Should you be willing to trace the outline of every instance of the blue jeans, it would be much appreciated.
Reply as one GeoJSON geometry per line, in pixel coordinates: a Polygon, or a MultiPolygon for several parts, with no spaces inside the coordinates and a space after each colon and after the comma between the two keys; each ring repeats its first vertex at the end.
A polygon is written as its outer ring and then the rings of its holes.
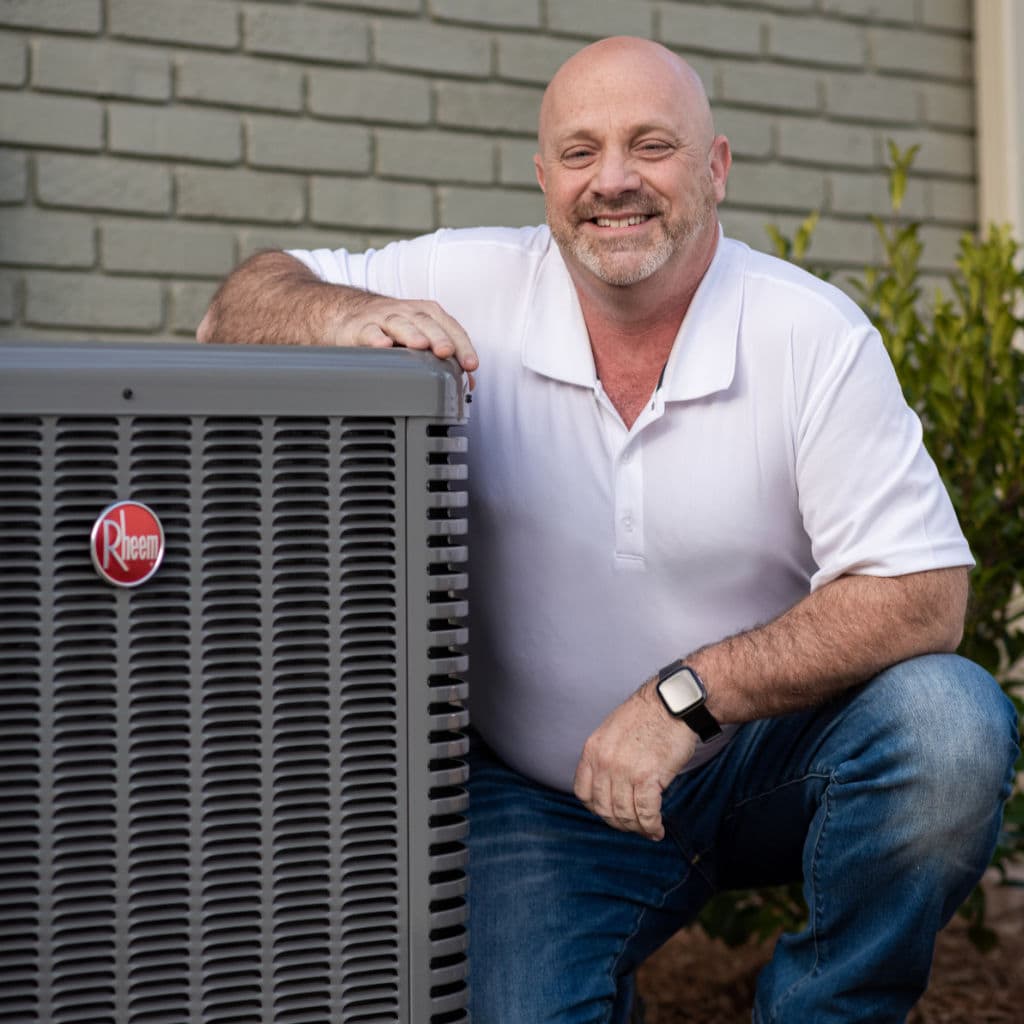
{"type": "Polygon", "coordinates": [[[926,987],[936,934],[981,877],[994,848],[1017,751],[1017,716],[993,678],[973,664],[953,655],[933,655],[901,663],[821,709],[744,725],[725,752],[706,766],[677,777],[664,794],[665,839],[659,843],[612,829],[570,796],[530,782],[498,761],[481,743],[473,746],[470,787],[470,953],[472,1018],[476,1024],[617,1024],[627,1018],[634,969],[679,928],[691,921],[715,891],[802,879],[810,916],[805,929],[781,937],[759,980],[753,1018],[761,1023],[901,1022],[926,987]]]}

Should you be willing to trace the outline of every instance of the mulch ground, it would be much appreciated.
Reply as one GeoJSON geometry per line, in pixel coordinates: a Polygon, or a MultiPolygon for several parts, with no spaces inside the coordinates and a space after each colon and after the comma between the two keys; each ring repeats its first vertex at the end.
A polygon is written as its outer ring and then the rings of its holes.
{"type": "MultiPolygon", "coordinates": [[[[967,938],[965,922],[956,917],[939,936],[928,991],[908,1019],[908,1024],[1022,1024],[1024,1020],[1024,889],[988,886],[988,923],[999,935],[999,945],[989,953],[979,952],[967,938]]],[[[757,973],[770,956],[773,943],[751,943],[733,950],[693,928],[680,933],[650,959],[638,973],[639,990],[645,1005],[645,1024],[749,1024],[757,973]]]]}

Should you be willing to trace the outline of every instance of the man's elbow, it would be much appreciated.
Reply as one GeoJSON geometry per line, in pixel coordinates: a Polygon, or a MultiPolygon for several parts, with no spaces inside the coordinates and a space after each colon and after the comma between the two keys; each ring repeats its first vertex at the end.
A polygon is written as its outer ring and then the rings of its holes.
{"type": "Polygon", "coordinates": [[[208,343],[212,342],[214,338],[213,323],[213,308],[208,309],[196,330],[196,340],[201,343],[208,343]]]}
{"type": "Polygon", "coordinates": [[[962,642],[969,595],[968,569],[959,567],[937,571],[933,578],[935,585],[929,604],[932,610],[929,616],[929,628],[927,632],[930,651],[936,653],[954,653],[962,642]]]}

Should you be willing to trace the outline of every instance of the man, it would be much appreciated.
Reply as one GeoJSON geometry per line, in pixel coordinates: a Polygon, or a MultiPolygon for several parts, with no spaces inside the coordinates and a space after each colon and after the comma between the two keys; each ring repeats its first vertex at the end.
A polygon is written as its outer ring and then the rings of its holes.
{"type": "Polygon", "coordinates": [[[719,889],[802,878],[811,916],[805,930],[782,938],[758,985],[755,1021],[901,1021],[926,984],[935,935],[980,877],[993,848],[1015,754],[1016,716],[990,676],[951,653],[961,638],[970,555],[875,330],[839,291],[720,235],[717,213],[731,165],[728,141],[715,133],[704,89],[686,62],[650,41],[616,37],[582,49],[556,73],[542,101],[536,168],[550,228],[442,232],[361,255],[333,252],[259,254],[229,277],[197,332],[200,340],[408,346],[454,356],[478,379],[471,425],[472,713],[482,739],[473,752],[470,813],[472,1013],[483,1024],[625,1020],[632,970],[719,889]]]}

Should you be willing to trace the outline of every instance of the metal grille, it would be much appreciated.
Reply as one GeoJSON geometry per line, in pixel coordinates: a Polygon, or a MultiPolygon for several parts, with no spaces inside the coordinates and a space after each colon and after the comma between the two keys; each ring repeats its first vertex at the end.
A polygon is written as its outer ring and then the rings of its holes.
{"type": "Polygon", "coordinates": [[[365,1024],[466,1022],[464,682],[465,441],[450,424],[392,417],[286,416],[0,416],[0,909],[0,1020],[94,1024],[365,1024]],[[99,580],[90,563],[88,536],[99,511],[125,496],[151,505],[163,521],[168,550],[157,576],[137,590],[118,590],[99,580]]]}

